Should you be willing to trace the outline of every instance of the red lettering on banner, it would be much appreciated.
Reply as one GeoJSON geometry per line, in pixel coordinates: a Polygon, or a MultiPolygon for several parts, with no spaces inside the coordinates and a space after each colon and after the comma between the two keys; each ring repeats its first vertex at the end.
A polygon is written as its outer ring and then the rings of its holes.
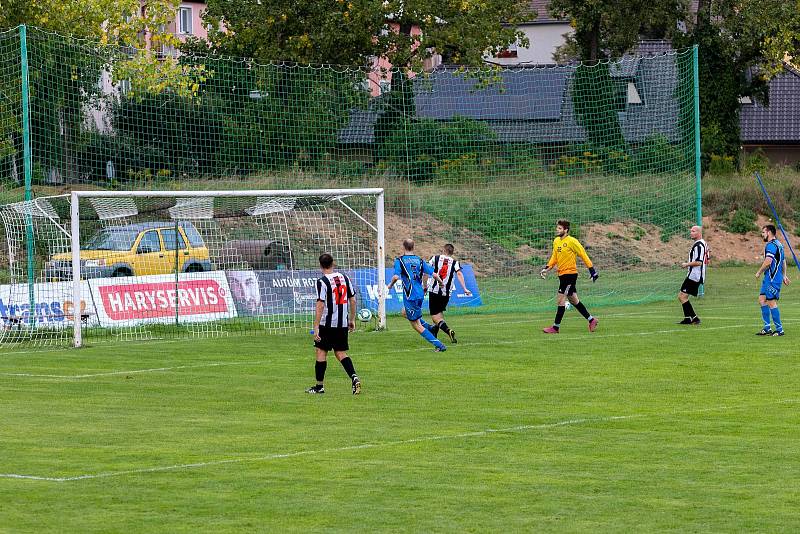
{"type": "Polygon", "coordinates": [[[151,283],[101,286],[99,289],[103,306],[110,319],[116,321],[174,316],[176,312],[176,301],[180,316],[202,315],[216,313],[228,313],[227,301],[224,297],[225,291],[214,279],[196,279],[179,282],[176,292],[175,282],[151,283]]]}

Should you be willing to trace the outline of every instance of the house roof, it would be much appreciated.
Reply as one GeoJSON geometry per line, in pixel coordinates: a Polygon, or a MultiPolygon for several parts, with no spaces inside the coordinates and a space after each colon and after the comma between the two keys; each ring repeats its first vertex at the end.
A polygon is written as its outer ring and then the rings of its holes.
{"type": "MultiPolygon", "coordinates": [[[[549,8],[550,0],[529,0],[530,8],[537,13],[536,18],[530,21],[527,21],[528,24],[539,23],[568,23],[570,19],[564,18],[553,17],[549,12],[549,8]]],[[[688,7],[689,17],[693,21],[698,8],[699,0],[690,0],[688,7]]]]}
{"type": "Polygon", "coordinates": [[[551,0],[530,0],[529,3],[531,10],[535,11],[537,14],[536,18],[527,23],[551,23],[556,22],[565,23],[569,20],[551,16],[548,9],[551,0]]]}
{"type": "Polygon", "coordinates": [[[785,64],[784,71],[769,82],[769,106],[765,106],[754,100],[752,104],[742,104],[740,111],[741,142],[750,144],[789,143],[800,143],[800,72],[785,64]]]}
{"type": "MultiPolygon", "coordinates": [[[[501,71],[502,83],[481,87],[475,79],[465,78],[454,69],[445,67],[417,79],[414,84],[416,117],[439,120],[449,120],[459,117],[467,117],[485,122],[497,135],[500,142],[558,143],[586,141],[586,132],[575,117],[572,94],[575,67],[536,67],[514,68],[501,71]]],[[[676,54],[672,53],[646,58],[627,58],[611,64],[611,74],[621,91],[626,91],[628,83],[634,83],[643,104],[631,104],[618,113],[623,134],[628,142],[639,142],[651,135],[660,133],[672,140],[677,140],[679,107],[675,97],[678,81],[676,54]]],[[[375,141],[374,126],[382,111],[380,101],[377,97],[364,109],[351,111],[350,123],[339,132],[339,142],[345,144],[371,144],[375,141]]]]}

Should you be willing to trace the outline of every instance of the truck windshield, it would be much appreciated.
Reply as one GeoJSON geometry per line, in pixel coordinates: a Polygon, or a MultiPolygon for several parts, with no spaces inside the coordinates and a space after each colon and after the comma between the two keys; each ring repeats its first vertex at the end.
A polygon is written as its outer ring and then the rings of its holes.
{"type": "Polygon", "coordinates": [[[86,250],[102,250],[123,251],[130,250],[135,239],[138,234],[136,231],[113,227],[104,229],[99,232],[92,237],[84,248],[86,250]]]}

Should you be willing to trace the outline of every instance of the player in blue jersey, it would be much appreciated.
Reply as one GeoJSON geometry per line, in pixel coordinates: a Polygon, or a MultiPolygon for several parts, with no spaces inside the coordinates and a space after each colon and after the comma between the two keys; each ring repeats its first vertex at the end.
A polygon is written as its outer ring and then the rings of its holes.
{"type": "Polygon", "coordinates": [[[787,274],[786,260],[782,243],[776,237],[776,227],[770,223],[762,227],[762,237],[766,243],[764,254],[765,258],[755,275],[757,279],[763,274],[763,279],[760,291],[759,298],[764,326],[762,330],[756,334],[760,336],[784,336],[778,305],[782,285],[790,283],[787,274]],[[771,321],[776,329],[771,330],[771,321]]]}
{"type": "Polygon", "coordinates": [[[386,289],[391,289],[397,280],[401,280],[403,285],[403,293],[404,313],[414,329],[427,341],[432,344],[437,352],[442,352],[446,350],[446,346],[436,338],[430,330],[431,326],[422,319],[422,310],[425,292],[422,280],[423,273],[429,275],[440,284],[444,283],[438,273],[434,272],[434,268],[417,255],[413,254],[414,248],[414,241],[406,238],[403,242],[404,254],[394,260],[394,274],[386,289]]]}

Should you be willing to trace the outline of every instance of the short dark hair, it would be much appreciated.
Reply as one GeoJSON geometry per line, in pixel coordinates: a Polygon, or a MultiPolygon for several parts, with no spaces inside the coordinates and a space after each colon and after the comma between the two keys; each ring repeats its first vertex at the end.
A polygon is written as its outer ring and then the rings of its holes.
{"type": "Polygon", "coordinates": [[[407,238],[408,239],[404,239],[403,244],[404,249],[407,251],[413,251],[415,245],[413,239],[407,238]]]}
{"type": "Polygon", "coordinates": [[[772,224],[767,224],[762,227],[762,228],[767,230],[769,232],[774,235],[777,235],[777,231],[776,227],[772,224]]]}
{"type": "Polygon", "coordinates": [[[321,267],[325,269],[329,268],[333,265],[334,259],[331,254],[325,253],[319,256],[319,263],[321,267]]]}
{"type": "Polygon", "coordinates": [[[448,243],[443,246],[443,250],[444,250],[446,254],[450,255],[453,254],[455,249],[453,244],[449,243],[448,243]]]}
{"type": "Polygon", "coordinates": [[[567,220],[558,220],[557,223],[557,225],[563,227],[565,230],[569,231],[570,229],[570,222],[567,220]]]}

